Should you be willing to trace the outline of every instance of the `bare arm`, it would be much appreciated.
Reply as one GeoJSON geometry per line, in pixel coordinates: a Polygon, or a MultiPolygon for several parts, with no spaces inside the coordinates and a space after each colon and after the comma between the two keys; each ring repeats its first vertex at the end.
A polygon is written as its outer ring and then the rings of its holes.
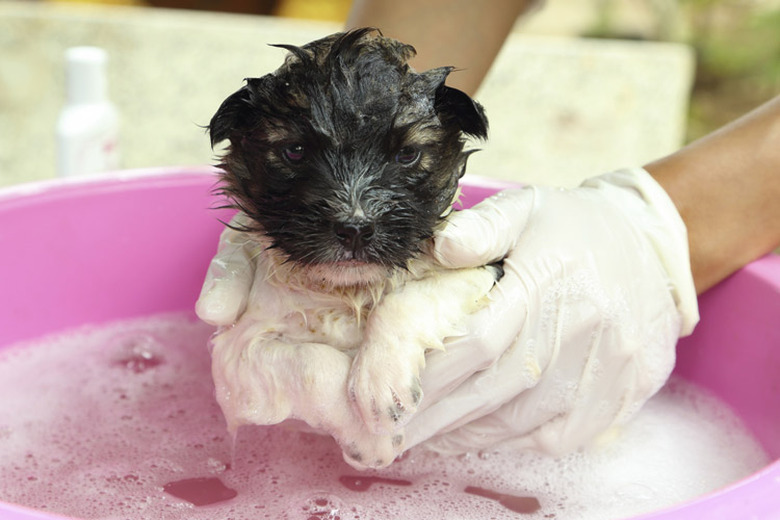
{"type": "Polygon", "coordinates": [[[386,35],[412,45],[417,49],[418,55],[412,62],[414,67],[420,71],[442,66],[454,66],[459,70],[448,79],[448,84],[471,95],[477,90],[518,16],[538,1],[536,0],[492,0],[488,2],[468,0],[354,0],[346,28],[370,26],[377,27],[386,35]]]}
{"type": "Polygon", "coordinates": [[[693,143],[674,154],[649,164],[646,168],[664,188],[673,200],[688,229],[692,269],[697,292],[701,293],[726,277],[745,264],[780,246],[780,96],[727,126],[693,143]]]}

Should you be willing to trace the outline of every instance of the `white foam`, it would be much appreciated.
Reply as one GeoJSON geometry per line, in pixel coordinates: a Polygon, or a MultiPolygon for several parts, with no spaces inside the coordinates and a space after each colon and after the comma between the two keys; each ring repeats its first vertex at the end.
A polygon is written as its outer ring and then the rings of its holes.
{"type": "Polygon", "coordinates": [[[79,331],[0,351],[0,500],[83,518],[213,519],[298,519],[365,520],[379,518],[432,519],[451,518],[594,519],[623,517],[667,506],[706,493],[744,477],[767,464],[770,460],[727,407],[683,381],[675,380],[653,399],[620,435],[590,451],[555,460],[532,454],[495,452],[449,458],[416,448],[386,470],[360,474],[346,465],[332,439],[284,427],[247,427],[240,430],[233,460],[230,440],[213,394],[206,344],[212,329],[187,317],[168,315],[79,331]],[[216,478],[238,493],[234,499],[198,508],[163,491],[164,484],[206,476],[216,478]],[[470,485],[498,494],[536,497],[542,507],[536,513],[516,514],[494,499],[463,492],[470,485]],[[340,477],[355,487],[354,477],[365,487],[372,477],[382,478],[362,493],[346,487],[340,477]]]}

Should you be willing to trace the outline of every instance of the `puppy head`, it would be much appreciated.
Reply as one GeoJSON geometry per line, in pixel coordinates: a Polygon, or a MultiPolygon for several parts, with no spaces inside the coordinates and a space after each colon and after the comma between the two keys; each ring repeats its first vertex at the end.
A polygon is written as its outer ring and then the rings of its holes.
{"type": "Polygon", "coordinates": [[[246,79],[246,85],[226,99],[208,125],[212,144],[230,140],[221,165],[224,172],[222,190],[235,206],[252,219],[252,230],[266,235],[271,247],[281,252],[285,260],[314,278],[335,285],[371,283],[416,256],[452,202],[469,153],[464,151],[464,135],[487,138],[487,122],[482,108],[467,95],[444,85],[451,66],[416,74],[406,62],[416,53],[412,47],[382,36],[371,28],[329,36],[300,47],[279,45],[290,52],[281,68],[263,77],[246,79]]]}

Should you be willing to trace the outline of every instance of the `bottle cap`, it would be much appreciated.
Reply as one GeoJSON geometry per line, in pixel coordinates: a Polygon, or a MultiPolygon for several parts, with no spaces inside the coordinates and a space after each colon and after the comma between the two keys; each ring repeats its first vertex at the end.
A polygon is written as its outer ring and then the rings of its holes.
{"type": "Polygon", "coordinates": [[[108,59],[107,54],[103,49],[96,47],[73,47],[66,50],[66,87],[68,104],[100,103],[106,100],[107,86],[105,67],[108,59]]]}

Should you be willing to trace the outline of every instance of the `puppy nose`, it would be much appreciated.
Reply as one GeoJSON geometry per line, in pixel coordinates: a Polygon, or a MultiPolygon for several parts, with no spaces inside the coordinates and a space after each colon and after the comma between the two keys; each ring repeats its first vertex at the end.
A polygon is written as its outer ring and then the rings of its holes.
{"type": "Polygon", "coordinates": [[[372,237],[374,230],[373,225],[368,222],[341,222],[335,224],[334,231],[337,239],[342,245],[352,251],[356,251],[365,245],[372,237]]]}

